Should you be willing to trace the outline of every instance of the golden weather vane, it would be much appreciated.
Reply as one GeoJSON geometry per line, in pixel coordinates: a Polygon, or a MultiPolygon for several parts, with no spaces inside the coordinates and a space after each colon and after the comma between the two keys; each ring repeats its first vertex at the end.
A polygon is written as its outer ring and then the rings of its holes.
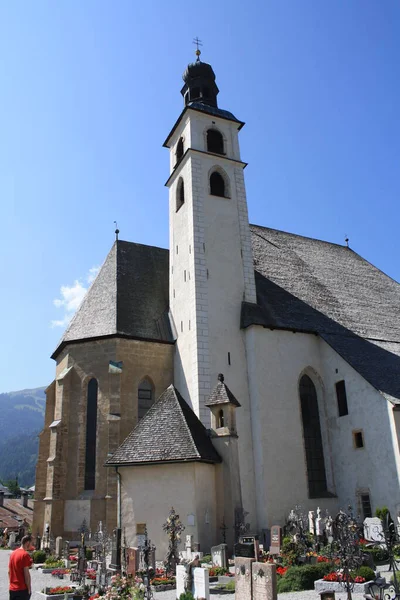
{"type": "Polygon", "coordinates": [[[193,39],[193,44],[197,45],[196,46],[196,51],[197,61],[200,61],[201,50],[198,47],[203,45],[200,39],[196,36],[197,37],[193,39]]]}

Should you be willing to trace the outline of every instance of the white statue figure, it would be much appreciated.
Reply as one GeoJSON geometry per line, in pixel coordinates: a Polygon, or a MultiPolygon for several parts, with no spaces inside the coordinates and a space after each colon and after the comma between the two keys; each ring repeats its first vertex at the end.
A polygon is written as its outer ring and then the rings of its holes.
{"type": "Polygon", "coordinates": [[[315,526],[314,515],[314,511],[309,511],[308,515],[309,523],[309,532],[313,535],[315,535],[315,526]]]}
{"type": "Polygon", "coordinates": [[[315,523],[315,534],[318,536],[322,535],[322,526],[321,511],[319,507],[317,509],[317,517],[315,523]]]}

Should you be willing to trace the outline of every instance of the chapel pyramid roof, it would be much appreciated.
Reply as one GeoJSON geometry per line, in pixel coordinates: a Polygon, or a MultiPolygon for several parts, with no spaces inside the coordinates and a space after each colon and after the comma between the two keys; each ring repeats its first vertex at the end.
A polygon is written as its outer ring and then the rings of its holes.
{"type": "Polygon", "coordinates": [[[169,293],[168,271],[169,259],[169,250],[120,240],[115,242],[97,276],[83,300],[76,314],[67,328],[61,341],[53,355],[54,359],[66,343],[110,336],[116,336],[172,343],[173,339],[168,315],[169,293]]]}
{"type": "Polygon", "coordinates": [[[114,454],[106,463],[106,466],[127,466],[132,465],[199,461],[197,462],[218,463],[222,460],[213,445],[207,430],[174,386],[170,385],[159,398],[140,421],[114,454]]]}
{"type": "Polygon", "coordinates": [[[237,407],[241,406],[239,402],[231,391],[228,387],[224,382],[224,378],[223,374],[218,374],[218,382],[212,391],[210,395],[208,400],[205,405],[207,407],[226,404],[231,404],[237,407]]]}

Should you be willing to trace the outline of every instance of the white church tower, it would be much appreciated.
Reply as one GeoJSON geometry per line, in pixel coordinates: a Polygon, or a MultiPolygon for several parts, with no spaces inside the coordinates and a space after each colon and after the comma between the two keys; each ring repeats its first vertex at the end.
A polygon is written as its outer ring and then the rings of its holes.
{"type": "Polygon", "coordinates": [[[170,254],[170,308],[177,341],[174,370],[174,384],[207,428],[211,427],[211,412],[205,405],[220,373],[224,373],[227,384],[242,406],[237,412],[237,425],[240,447],[240,466],[244,507],[253,517],[256,513],[253,498],[250,490],[254,490],[254,471],[250,403],[244,331],[239,328],[242,302],[256,303],[256,295],[253,260],[243,171],[247,164],[241,160],[238,135],[244,124],[228,111],[218,108],[217,97],[219,92],[212,67],[201,61],[197,50],[197,61],[189,65],[183,74],[184,85],[181,91],[185,106],[164,144],[170,151],[170,175],[166,184],[169,189],[170,254]]]}
{"type": "Polygon", "coordinates": [[[217,103],[218,90],[213,69],[209,64],[201,62],[197,50],[197,61],[188,66],[183,76],[184,85],[181,91],[184,98],[185,107],[164,144],[170,151],[170,176],[166,184],[169,189],[170,241],[170,306],[177,339],[175,366],[175,385],[189,402],[206,427],[210,427],[210,412],[205,405],[220,372],[224,373],[229,385],[243,406],[248,406],[247,371],[243,335],[239,325],[242,301],[256,303],[256,296],[252,252],[243,171],[246,165],[241,159],[238,134],[244,124],[227,111],[219,109],[217,103]]]}

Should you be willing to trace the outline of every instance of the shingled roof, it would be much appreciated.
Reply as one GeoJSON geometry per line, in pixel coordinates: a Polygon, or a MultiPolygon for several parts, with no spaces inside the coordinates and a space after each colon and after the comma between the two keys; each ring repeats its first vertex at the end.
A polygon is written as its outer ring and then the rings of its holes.
{"type": "Polygon", "coordinates": [[[224,378],[223,374],[218,374],[218,380],[219,380],[217,384],[212,391],[207,402],[206,402],[205,406],[209,407],[212,406],[226,404],[232,404],[237,407],[241,406],[239,402],[231,391],[228,387],[224,382],[224,378]]]}
{"type": "Polygon", "coordinates": [[[193,462],[220,463],[221,459],[214,447],[206,429],[174,386],[170,385],[145,415],[110,459],[106,462],[106,466],[122,466],[165,463],[193,462]]]}
{"type": "Polygon", "coordinates": [[[244,303],[242,309],[242,328],[255,323],[267,327],[317,333],[370,383],[394,402],[400,400],[400,285],[346,246],[342,246],[263,227],[251,225],[253,254],[256,273],[257,305],[244,303]]]}
{"type": "Polygon", "coordinates": [[[66,343],[117,335],[123,337],[173,343],[173,339],[168,316],[169,292],[169,252],[165,249],[122,241],[116,241],[108,255],[100,271],[67,329],[52,358],[54,358],[66,343]]]}

